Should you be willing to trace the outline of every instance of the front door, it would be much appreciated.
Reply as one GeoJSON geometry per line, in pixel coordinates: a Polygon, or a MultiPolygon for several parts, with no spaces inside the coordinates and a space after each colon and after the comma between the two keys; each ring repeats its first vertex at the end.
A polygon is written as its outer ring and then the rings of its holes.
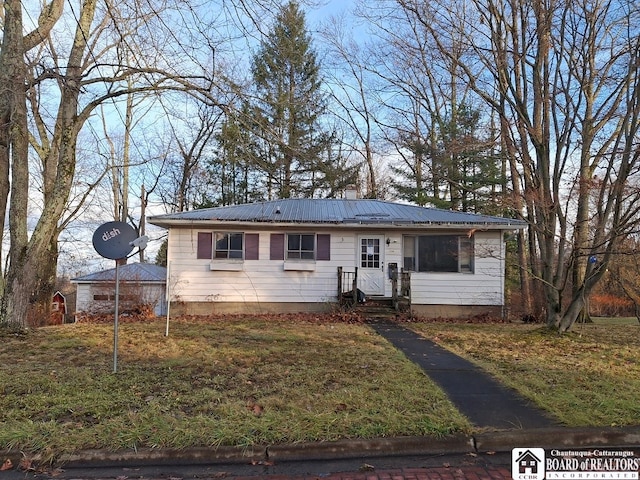
{"type": "Polygon", "coordinates": [[[384,235],[359,236],[358,255],[357,263],[358,267],[358,286],[365,294],[372,295],[383,295],[385,286],[384,279],[384,235]]]}

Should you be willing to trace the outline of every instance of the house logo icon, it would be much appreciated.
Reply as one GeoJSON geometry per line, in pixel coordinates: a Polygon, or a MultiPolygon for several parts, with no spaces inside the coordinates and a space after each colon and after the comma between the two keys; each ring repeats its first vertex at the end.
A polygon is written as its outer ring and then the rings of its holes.
{"type": "Polygon", "coordinates": [[[512,451],[512,478],[515,480],[543,480],[545,477],[545,451],[541,448],[514,448],[512,451]]]}

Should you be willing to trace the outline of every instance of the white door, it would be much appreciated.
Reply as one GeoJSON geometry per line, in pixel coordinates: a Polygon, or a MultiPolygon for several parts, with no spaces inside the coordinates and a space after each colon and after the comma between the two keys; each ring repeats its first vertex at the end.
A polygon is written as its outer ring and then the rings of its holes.
{"type": "Polygon", "coordinates": [[[358,255],[357,261],[358,269],[358,286],[365,294],[372,295],[383,295],[385,286],[384,277],[384,235],[359,236],[358,255]]]}

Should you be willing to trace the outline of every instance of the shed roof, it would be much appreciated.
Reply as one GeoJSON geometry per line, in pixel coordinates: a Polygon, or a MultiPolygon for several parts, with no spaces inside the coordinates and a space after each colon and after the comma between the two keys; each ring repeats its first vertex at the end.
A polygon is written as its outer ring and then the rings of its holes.
{"type": "Polygon", "coordinates": [[[527,223],[521,220],[440,209],[369,199],[285,199],[219,207],[153,216],[148,219],[150,223],[163,227],[178,226],[182,224],[239,222],[244,223],[333,224],[344,224],[435,225],[483,226],[497,228],[523,228],[527,223]]]}
{"type": "MultiPolygon", "coordinates": [[[[124,282],[129,281],[148,283],[162,283],[166,282],[166,268],[158,265],[143,263],[133,263],[124,265],[118,267],[119,271],[119,280],[124,282]]],[[[114,268],[71,279],[71,282],[78,283],[111,282],[115,282],[115,268],[114,268]]]]}

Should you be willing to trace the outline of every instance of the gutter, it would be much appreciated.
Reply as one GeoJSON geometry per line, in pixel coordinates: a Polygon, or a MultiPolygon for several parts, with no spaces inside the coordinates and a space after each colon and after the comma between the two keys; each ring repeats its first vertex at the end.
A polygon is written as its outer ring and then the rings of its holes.
{"type": "Polygon", "coordinates": [[[260,220],[250,221],[213,219],[191,220],[170,220],[155,222],[149,218],[148,223],[168,229],[173,227],[182,228],[186,227],[190,228],[233,227],[248,227],[253,229],[266,228],[289,228],[302,227],[315,228],[319,227],[337,229],[355,228],[360,229],[370,229],[374,227],[380,227],[391,228],[395,230],[404,229],[411,229],[429,227],[440,229],[453,229],[468,228],[484,230],[515,230],[527,228],[527,223],[515,223],[509,222],[497,223],[433,222],[382,221],[368,220],[370,221],[334,222],[293,221],[289,222],[260,220]]]}

